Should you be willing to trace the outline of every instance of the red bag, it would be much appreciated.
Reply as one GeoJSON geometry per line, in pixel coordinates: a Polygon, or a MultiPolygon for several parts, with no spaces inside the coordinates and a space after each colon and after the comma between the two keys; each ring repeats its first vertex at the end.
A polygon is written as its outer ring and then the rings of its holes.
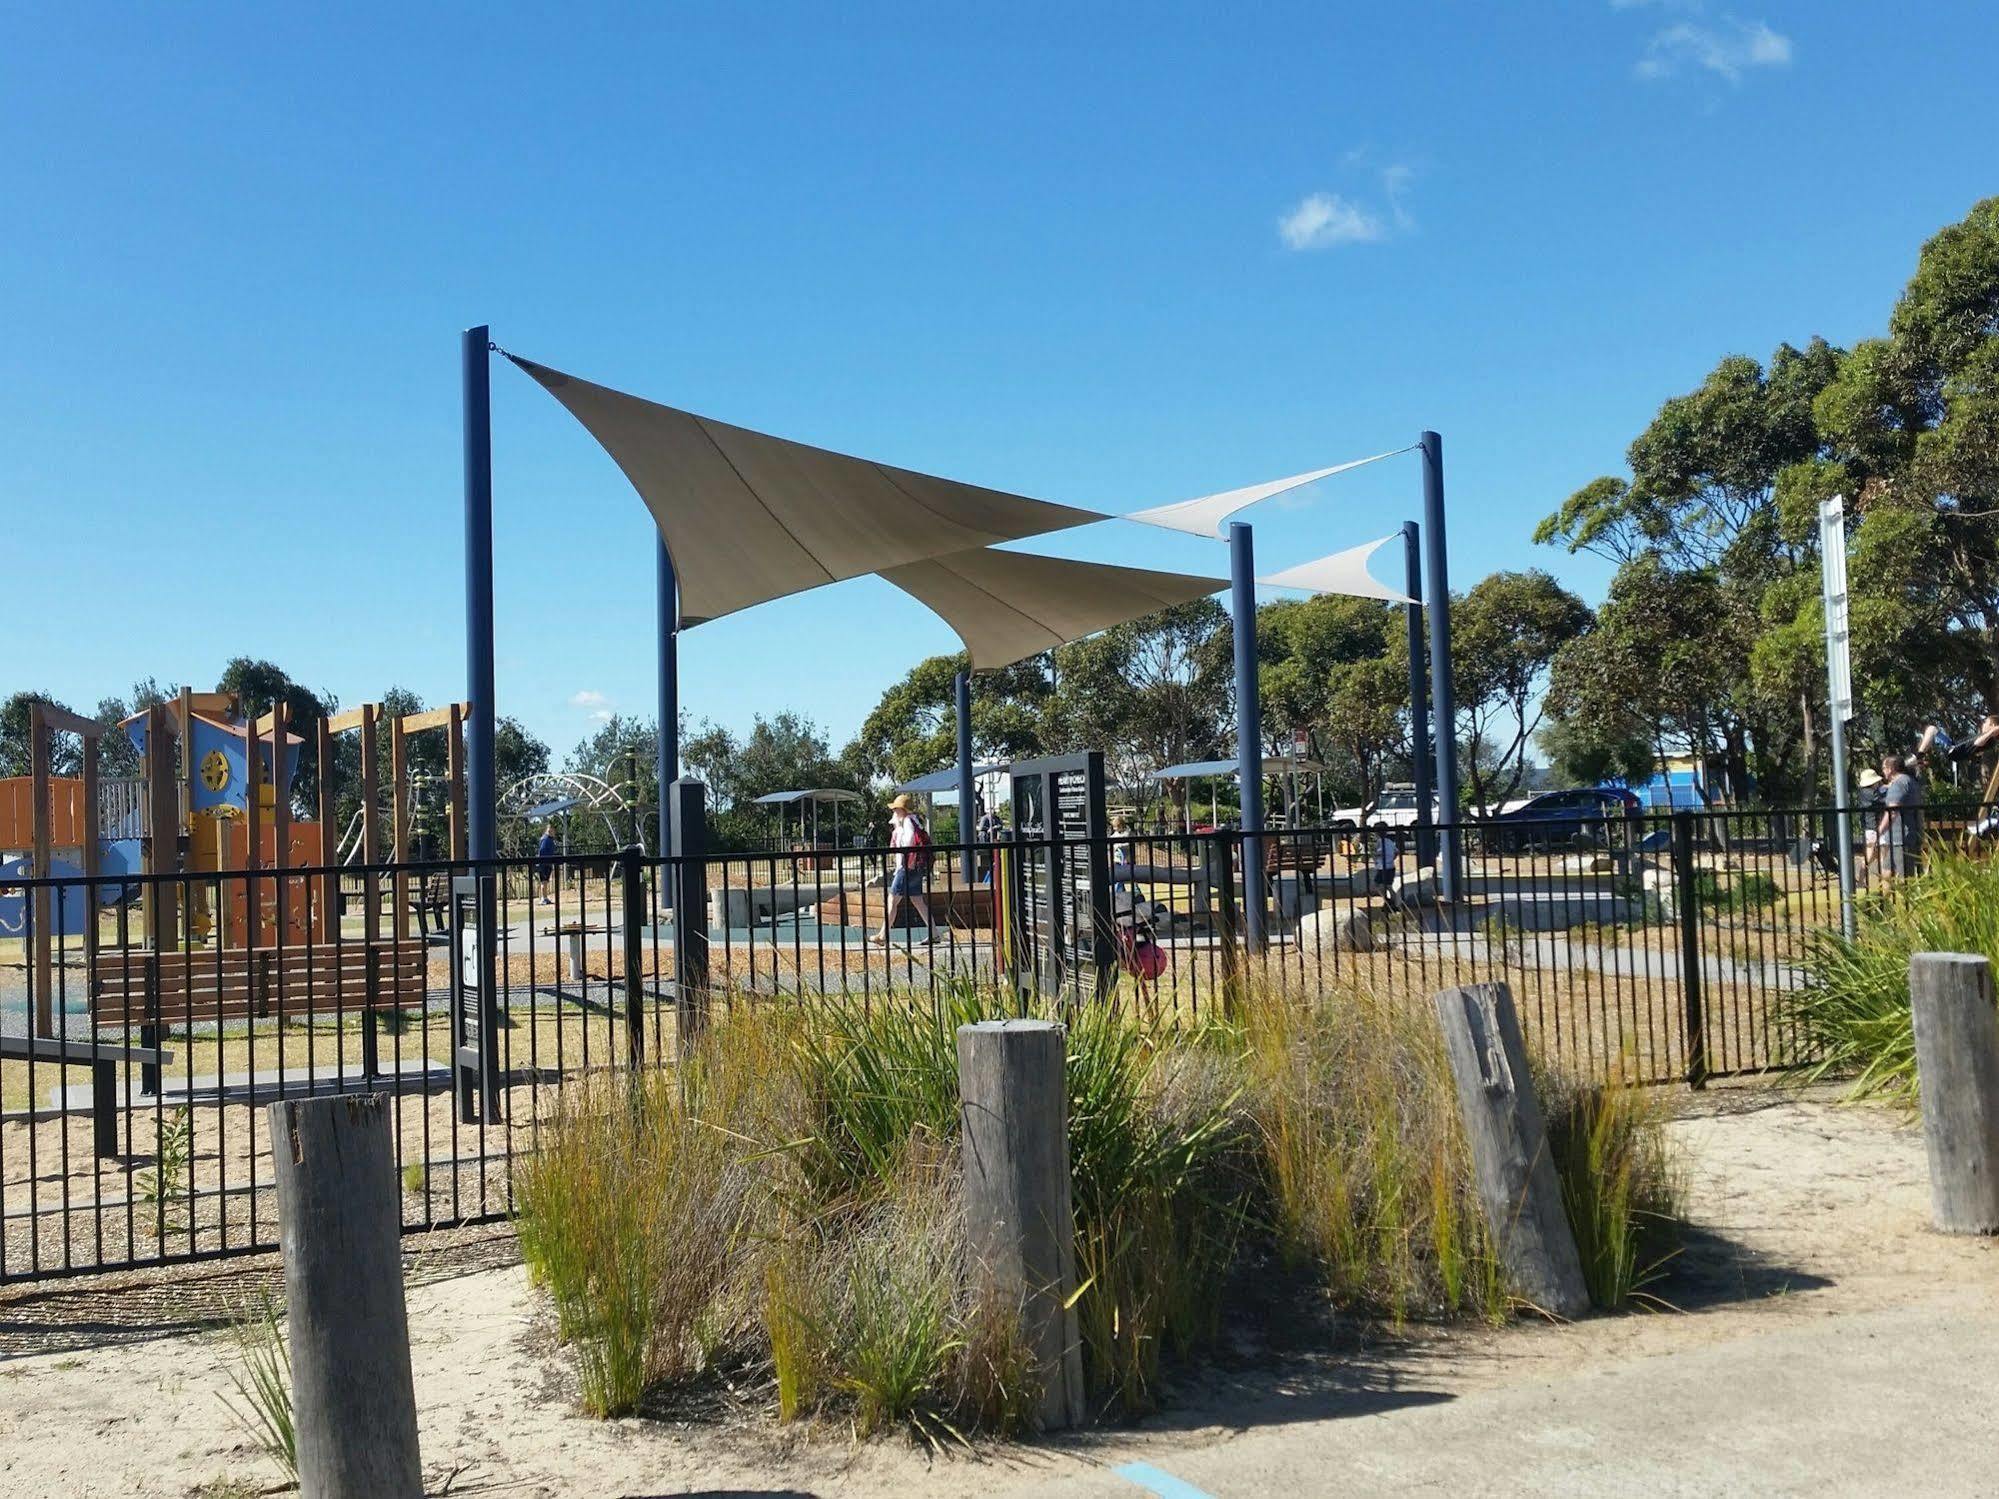
{"type": "Polygon", "coordinates": [[[912,820],[912,842],[905,852],[905,866],[910,872],[923,876],[929,876],[933,864],[932,841],[923,825],[912,820]]]}

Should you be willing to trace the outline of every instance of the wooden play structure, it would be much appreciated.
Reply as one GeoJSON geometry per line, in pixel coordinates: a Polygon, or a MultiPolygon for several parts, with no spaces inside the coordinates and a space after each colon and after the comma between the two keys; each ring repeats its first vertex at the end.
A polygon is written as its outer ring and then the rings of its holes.
{"type": "Polygon", "coordinates": [[[130,872],[141,920],[136,944],[106,951],[90,887],[37,886],[28,900],[35,1036],[53,1039],[57,941],[74,937],[84,952],[91,1015],[99,1025],[141,1027],[150,1053],[160,1028],[237,1019],[407,1007],[425,1002],[425,944],[410,928],[424,897],[411,889],[412,788],[407,755],[412,735],[445,733],[451,855],[465,850],[464,731],[467,703],[407,716],[385,716],[379,704],[365,704],[317,724],[319,820],[294,818],[291,787],[303,738],[288,731],[285,706],[250,720],[231,693],[182,691],[176,701],[150,707],[118,724],[141,754],[142,770],[132,828],[101,828],[97,746],[107,727],[45,703],[31,706],[30,776],[0,783],[0,850],[26,843],[30,878],[97,877],[114,830],[135,846],[130,872]],[[341,931],[342,876],[328,839],[337,799],[335,739],[359,732],[362,810],[356,875],[363,923],[357,939],[341,931]],[[83,740],[81,775],[51,776],[50,735],[72,732],[83,740]],[[387,829],[383,828],[381,738],[389,747],[387,829]],[[391,904],[386,934],[382,917],[382,866],[390,863],[391,904]]]}

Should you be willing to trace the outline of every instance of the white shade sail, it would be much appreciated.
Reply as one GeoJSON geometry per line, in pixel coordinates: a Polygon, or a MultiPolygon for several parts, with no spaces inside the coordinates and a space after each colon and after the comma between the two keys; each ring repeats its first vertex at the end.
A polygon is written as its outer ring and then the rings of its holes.
{"type": "Polygon", "coordinates": [[[975,669],[994,669],[1174,605],[1208,596],[1228,586],[1226,579],[1155,571],[986,548],[979,548],[881,570],[881,575],[940,615],[963,640],[975,669]]]}
{"type": "Polygon", "coordinates": [[[1299,589],[1322,594],[1338,594],[1408,604],[1416,602],[1405,594],[1378,582],[1369,572],[1369,562],[1373,554],[1392,541],[1400,541],[1401,533],[1395,532],[1376,540],[1280,571],[1257,579],[1264,586],[1299,589]]]}
{"type": "Polygon", "coordinates": [[[1225,521],[1235,512],[1289,490],[1411,450],[1405,447],[1285,478],[1133,512],[1126,515],[1126,519],[1206,537],[1222,538],[1225,521]]]}
{"type": "Polygon", "coordinates": [[[510,354],[509,358],[561,402],[617,462],[652,514],[676,567],[682,625],[693,625],[781,597],[900,564],[1105,520],[1098,512],[1041,501],[841,454],[713,420],[616,391],[510,354]]]}

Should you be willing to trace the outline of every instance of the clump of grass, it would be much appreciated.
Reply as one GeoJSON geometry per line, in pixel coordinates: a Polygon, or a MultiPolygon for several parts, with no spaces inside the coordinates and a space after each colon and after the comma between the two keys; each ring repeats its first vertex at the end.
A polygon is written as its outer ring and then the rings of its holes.
{"type": "Polygon", "coordinates": [[[1662,1278],[1677,1251],[1683,1180],[1663,1129],[1667,1108],[1662,1096],[1627,1083],[1584,1088],[1554,1072],[1540,1071],[1537,1080],[1549,1147],[1593,1304],[1610,1311],[1637,1301],[1662,1305],[1648,1288],[1662,1278]]]}
{"type": "Polygon", "coordinates": [[[238,1350],[238,1362],[228,1373],[241,1405],[222,1396],[224,1405],[262,1451],[281,1467],[291,1483],[298,1481],[297,1454],[288,1345],[274,1300],[267,1294],[230,1325],[238,1350]]]}
{"type": "Polygon", "coordinates": [[[1226,1274],[1243,1231],[1250,1187],[1240,1105],[1242,1085],[1234,1049],[1183,1038],[1118,1008],[1093,1007],[1072,1017],[1068,1042],[1069,1121],[1079,1294],[1076,1304],[1087,1383],[1096,1397],[1132,1415],[1154,1405],[1163,1350],[1188,1351],[1215,1335],[1226,1274]]]}
{"type": "Polygon", "coordinates": [[[1357,988],[1304,999],[1268,987],[1246,1014],[1255,1107],[1276,1241],[1286,1258],[1318,1266],[1335,1301],[1396,1321],[1415,1316],[1469,1315],[1492,1321],[1504,1315],[1507,1299],[1457,1124],[1455,1094],[1440,1037],[1421,1010],[1357,988]]]}
{"type": "Polygon", "coordinates": [[[689,1374],[698,1364],[697,1327],[724,1276],[744,1215],[746,1184],[740,1165],[743,1148],[726,1130],[686,1110],[673,1077],[654,1071],[633,1077],[606,1077],[573,1089],[517,1177],[523,1256],[554,1302],[560,1334],[576,1348],[584,1409],[601,1416],[631,1412],[651,1384],[689,1374]]]}
{"type": "Polygon", "coordinates": [[[1758,871],[1743,871],[1725,879],[1713,871],[1701,869],[1695,876],[1696,897],[1701,904],[1718,910],[1743,914],[1776,906],[1784,893],[1773,877],[1758,871]]]}
{"type": "Polygon", "coordinates": [[[1796,1056],[1808,1062],[1801,1075],[1807,1081],[1844,1077],[1854,1098],[1879,1097],[1914,1107],[1918,1090],[1907,968],[1912,954],[1927,951],[1981,954],[1999,963],[1999,864],[1940,849],[1920,875],[1895,881],[1857,901],[1855,937],[1848,939],[1835,927],[1811,933],[1807,945],[1808,982],[1798,990],[1772,996],[1779,1033],[1787,1037],[1796,1056]]]}
{"type": "Polygon", "coordinates": [[[424,1195],[428,1189],[427,1166],[424,1161],[412,1161],[405,1164],[401,1174],[402,1185],[407,1194],[419,1196],[424,1195]]]}

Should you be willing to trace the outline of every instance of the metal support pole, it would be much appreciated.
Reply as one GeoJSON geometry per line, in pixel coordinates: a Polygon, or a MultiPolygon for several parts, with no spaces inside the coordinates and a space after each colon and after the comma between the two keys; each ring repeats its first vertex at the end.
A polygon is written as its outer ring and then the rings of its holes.
{"type": "Polygon", "coordinates": [[[1430,708],[1423,609],[1423,586],[1420,524],[1411,520],[1404,523],[1405,592],[1414,602],[1405,606],[1410,703],[1411,756],[1416,804],[1415,822],[1417,867],[1435,866],[1436,836],[1433,829],[1430,708]]]}
{"type": "Polygon", "coordinates": [[[1256,633],[1252,528],[1247,523],[1231,522],[1229,529],[1231,557],[1231,595],[1237,716],[1238,772],[1241,790],[1243,849],[1242,865],[1244,934],[1249,952],[1260,954],[1265,949],[1266,933],[1262,883],[1263,862],[1261,833],[1263,829],[1261,716],[1256,633]]]}
{"type": "Polygon", "coordinates": [[[657,539],[656,588],[658,659],[656,749],[656,776],[658,787],[658,848],[663,855],[671,843],[671,797],[669,789],[679,775],[677,642],[678,620],[677,576],[663,537],[657,539]]]}
{"type": "Polygon", "coordinates": [[[1450,608],[1441,437],[1427,430],[1420,434],[1424,490],[1424,535],[1428,567],[1430,669],[1437,798],[1444,823],[1437,864],[1440,897],[1446,901],[1458,900],[1461,869],[1460,835],[1454,826],[1460,818],[1454,692],[1452,669],[1450,608]]]}
{"type": "Polygon", "coordinates": [[[496,771],[495,750],[497,723],[495,696],[489,329],[483,325],[464,330],[462,342],[467,683],[472,712],[467,728],[468,854],[475,861],[497,857],[496,771]]]}
{"type": "Polygon", "coordinates": [[[957,781],[960,806],[959,842],[964,845],[962,856],[962,877],[967,888],[976,883],[976,856],[972,846],[974,835],[974,805],[976,798],[973,763],[973,744],[971,718],[971,675],[969,667],[956,673],[955,686],[957,781]]]}

